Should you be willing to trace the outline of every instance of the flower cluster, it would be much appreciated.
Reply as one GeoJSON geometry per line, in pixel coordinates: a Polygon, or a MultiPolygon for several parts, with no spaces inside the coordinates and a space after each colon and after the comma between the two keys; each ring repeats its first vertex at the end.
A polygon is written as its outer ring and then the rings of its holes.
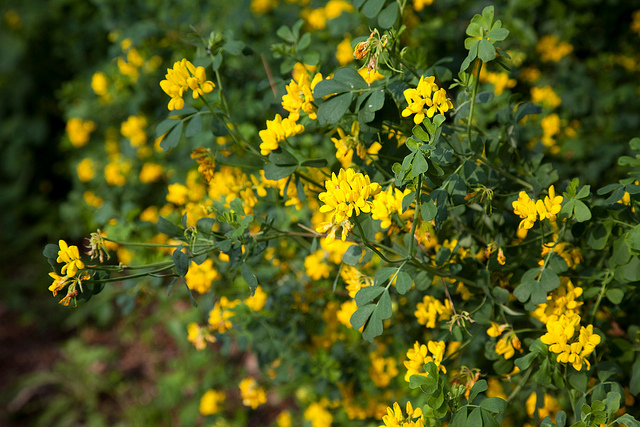
{"type": "Polygon", "coordinates": [[[267,400],[266,395],[264,388],[260,387],[255,380],[251,377],[247,377],[240,382],[239,386],[241,394],[242,401],[245,406],[249,406],[253,409],[255,409],[262,404],[266,403],[267,400]]]}
{"type": "Polygon", "coordinates": [[[519,198],[511,204],[514,209],[514,213],[522,219],[518,228],[524,230],[528,230],[532,228],[538,218],[541,220],[548,219],[553,222],[556,220],[556,214],[560,212],[563,196],[556,196],[554,186],[549,186],[548,195],[544,199],[540,199],[534,202],[524,190],[519,193],[519,198]]]}
{"type": "Polygon", "coordinates": [[[70,141],[74,147],[79,148],[87,144],[89,140],[90,135],[96,128],[96,123],[90,120],[84,121],[80,118],[75,117],[69,120],[66,125],[66,132],[68,136],[70,141]]]}
{"type": "Polygon", "coordinates": [[[259,135],[262,141],[260,145],[261,154],[265,156],[278,149],[279,143],[283,141],[288,137],[302,133],[304,130],[304,125],[296,123],[296,121],[289,117],[283,119],[278,113],[273,120],[266,120],[267,129],[259,131],[259,135]]]}
{"type": "Polygon", "coordinates": [[[410,382],[410,376],[415,375],[427,376],[429,374],[423,371],[423,368],[426,363],[433,362],[446,374],[446,368],[441,363],[444,356],[445,348],[445,343],[442,341],[429,341],[426,346],[416,341],[413,348],[409,349],[406,355],[408,360],[404,361],[404,364],[407,369],[407,372],[404,377],[405,381],[410,382]]]}
{"type": "Polygon", "coordinates": [[[223,391],[209,390],[201,397],[199,408],[200,413],[205,416],[215,414],[222,410],[221,404],[226,400],[226,395],[223,391]]]}
{"type": "Polygon", "coordinates": [[[330,242],[335,239],[335,233],[338,227],[343,227],[342,240],[346,239],[346,233],[353,227],[348,219],[354,215],[357,216],[362,212],[370,212],[373,206],[372,202],[368,199],[380,191],[380,185],[377,183],[371,183],[370,178],[362,173],[356,173],[355,170],[350,168],[346,170],[341,168],[338,174],[333,173],[332,178],[325,181],[325,187],[327,191],[322,193],[318,196],[319,200],[324,203],[320,208],[320,212],[331,214],[329,222],[318,227],[317,231],[322,232],[330,231],[327,236],[327,241],[330,242]]]}
{"type": "Polygon", "coordinates": [[[555,316],[547,322],[547,333],[540,338],[543,343],[549,346],[550,351],[558,354],[557,361],[563,363],[571,363],[574,368],[579,372],[585,364],[588,371],[591,365],[587,359],[601,341],[601,337],[593,332],[593,325],[583,326],[580,327],[579,336],[575,336],[580,323],[581,317],[577,314],[563,314],[558,317],[555,316]]]}
{"type": "Polygon", "coordinates": [[[414,124],[420,124],[424,120],[425,116],[431,118],[438,112],[443,114],[453,108],[453,104],[448,98],[446,92],[443,88],[438,88],[434,76],[426,77],[422,76],[416,88],[409,88],[404,91],[404,96],[409,106],[402,111],[402,117],[407,117],[415,113],[414,124]]]}
{"type": "Polygon", "coordinates": [[[298,121],[301,111],[306,113],[310,118],[315,120],[317,117],[313,101],[314,101],[313,92],[315,85],[323,79],[322,74],[316,73],[312,80],[309,74],[306,70],[298,74],[297,79],[292,79],[290,83],[286,87],[287,92],[282,98],[282,107],[289,112],[288,118],[293,121],[298,121]]]}
{"type": "Polygon", "coordinates": [[[436,328],[436,321],[449,320],[453,314],[452,307],[449,300],[445,300],[445,305],[435,298],[429,295],[425,295],[422,302],[418,303],[416,307],[416,311],[414,312],[419,324],[425,325],[428,328],[436,328]]]}
{"type": "Polygon", "coordinates": [[[408,401],[406,405],[406,417],[403,413],[402,410],[397,402],[393,403],[393,407],[387,407],[387,414],[382,417],[384,424],[379,427],[424,427],[425,421],[422,409],[418,408],[414,409],[410,401],[408,401]]]}
{"type": "MultiPolygon", "coordinates": [[[[381,143],[375,142],[367,149],[359,137],[359,126],[358,121],[354,121],[352,125],[350,134],[346,134],[339,126],[337,130],[339,138],[332,138],[336,149],[336,157],[341,164],[343,168],[348,168],[352,163],[354,151],[360,159],[375,157],[381,148],[381,143]]],[[[370,163],[369,158],[366,163],[370,163]]]]}
{"type": "Polygon", "coordinates": [[[545,35],[539,39],[536,50],[540,55],[541,62],[557,62],[573,51],[573,46],[567,42],[561,41],[555,36],[551,35],[545,35]]]}
{"type": "Polygon", "coordinates": [[[521,342],[512,329],[506,324],[501,324],[491,321],[491,327],[487,330],[487,334],[492,337],[498,337],[503,335],[498,341],[495,346],[495,350],[498,355],[502,355],[505,359],[509,359],[514,356],[516,350],[522,352],[521,342]]]}
{"type": "Polygon", "coordinates": [[[181,110],[184,106],[184,101],[183,96],[188,90],[192,90],[192,95],[194,99],[212,91],[215,85],[212,81],[206,80],[206,75],[204,67],[195,67],[189,60],[183,59],[180,61],[175,62],[172,69],[167,69],[166,80],[161,80],[160,85],[164,92],[171,97],[168,107],[169,110],[181,110]]]}
{"type": "Polygon", "coordinates": [[[54,280],[49,289],[55,297],[62,289],[68,286],[67,294],[59,303],[68,306],[71,300],[78,295],[77,286],[82,292],[82,286],[81,281],[87,279],[89,276],[82,276],[78,275],[79,270],[86,268],[83,262],[80,258],[78,247],[74,245],[70,246],[63,240],[59,240],[59,247],[58,256],[56,261],[64,264],[61,270],[61,276],[54,272],[49,273],[50,277],[54,280]]]}

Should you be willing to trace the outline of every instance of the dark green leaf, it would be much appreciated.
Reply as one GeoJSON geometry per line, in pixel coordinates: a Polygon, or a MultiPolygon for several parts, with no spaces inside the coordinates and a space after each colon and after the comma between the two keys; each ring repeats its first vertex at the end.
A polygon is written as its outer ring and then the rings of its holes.
{"type": "Polygon", "coordinates": [[[183,126],[183,122],[179,121],[172,129],[162,140],[160,143],[161,148],[166,151],[177,146],[180,140],[182,134],[183,126]]]}
{"type": "Polygon", "coordinates": [[[409,290],[410,290],[413,284],[413,280],[409,274],[401,270],[396,277],[396,289],[399,294],[403,295],[409,290]]]}
{"type": "Polygon", "coordinates": [[[587,231],[587,242],[590,247],[596,250],[601,250],[605,247],[609,237],[611,234],[612,226],[612,222],[607,222],[603,223],[598,223],[587,231]]]}
{"type": "Polygon", "coordinates": [[[313,94],[315,98],[321,98],[328,95],[336,94],[349,91],[351,88],[346,84],[340,81],[333,79],[326,79],[317,83],[314,89],[313,94]]]}
{"type": "Polygon", "coordinates": [[[414,202],[415,198],[415,191],[412,191],[403,197],[402,204],[402,213],[404,213],[411,205],[414,202]]]}
{"type": "Polygon", "coordinates": [[[494,415],[483,408],[482,413],[483,427],[500,427],[500,426],[496,419],[494,415]]]}
{"type": "Polygon", "coordinates": [[[375,274],[374,281],[374,285],[376,286],[380,286],[386,282],[396,271],[397,269],[393,267],[385,267],[381,269],[375,274]]]}
{"type": "Polygon", "coordinates": [[[156,126],[156,138],[158,138],[164,135],[168,132],[179,123],[182,121],[179,119],[165,119],[156,126]]]}
{"type": "Polygon", "coordinates": [[[174,224],[163,217],[159,217],[157,225],[158,231],[161,233],[171,237],[184,237],[184,229],[174,224]]]}
{"type": "Polygon", "coordinates": [[[297,165],[285,166],[280,166],[273,163],[267,163],[264,167],[265,177],[270,180],[274,180],[276,181],[287,177],[294,173],[297,169],[297,165]]]}
{"type": "Polygon", "coordinates": [[[609,300],[613,304],[617,305],[621,303],[624,297],[624,293],[621,289],[613,288],[607,290],[605,295],[609,300]]]}
{"type": "Polygon", "coordinates": [[[393,26],[397,18],[398,14],[398,6],[396,2],[391,2],[378,16],[378,23],[380,27],[385,29],[389,28],[393,26]]]}
{"type": "Polygon", "coordinates": [[[361,307],[372,301],[382,294],[385,290],[385,288],[381,286],[367,286],[360,288],[357,292],[355,296],[355,300],[358,307],[361,307]]]}
{"type": "Polygon", "coordinates": [[[482,409],[477,407],[471,412],[471,413],[468,418],[467,423],[468,426],[478,427],[482,427],[483,426],[482,415],[482,409]]]}
{"type": "Polygon", "coordinates": [[[191,290],[186,283],[186,280],[185,282],[185,286],[187,289],[189,297],[191,303],[194,308],[197,308],[198,306],[194,298],[191,290]]]}
{"type": "Polygon", "coordinates": [[[482,379],[482,380],[477,381],[473,386],[470,392],[469,397],[469,402],[471,403],[479,393],[481,393],[487,390],[488,389],[488,385],[486,380],[482,379]]]}
{"type": "Polygon", "coordinates": [[[535,353],[529,353],[524,356],[515,360],[515,365],[522,371],[527,370],[537,356],[537,354],[535,353]]]}
{"type": "Polygon", "coordinates": [[[297,159],[287,151],[280,148],[271,152],[269,155],[269,160],[274,164],[281,166],[287,166],[298,165],[297,159]]]}
{"type": "Polygon", "coordinates": [[[625,242],[631,253],[640,253],[640,225],[637,225],[625,234],[625,242]]]}
{"type": "Polygon", "coordinates": [[[386,320],[392,316],[392,304],[389,293],[388,289],[385,289],[380,298],[377,304],[377,306],[374,312],[374,316],[381,320],[386,320]]]}
{"type": "Polygon", "coordinates": [[[189,257],[183,252],[179,249],[175,249],[172,255],[175,267],[175,270],[178,275],[182,277],[186,276],[189,269],[190,261],[189,257]]]}
{"type": "Polygon", "coordinates": [[[203,123],[202,116],[199,114],[194,114],[190,120],[185,131],[185,137],[192,137],[197,135],[201,132],[203,123]]]}
{"type": "Polygon", "coordinates": [[[631,377],[630,382],[630,393],[636,397],[640,392],[640,355],[638,357],[634,364],[633,364],[631,377]]]}
{"type": "Polygon", "coordinates": [[[59,250],[60,250],[59,246],[55,244],[47,244],[44,249],[43,252],[43,256],[49,259],[57,259],[59,250]]]}
{"type": "Polygon", "coordinates": [[[376,304],[367,304],[363,306],[358,308],[351,317],[350,322],[352,326],[355,330],[358,330],[364,325],[371,315],[376,307],[376,304]]]}
{"type": "Polygon", "coordinates": [[[411,172],[413,177],[416,177],[421,174],[428,170],[428,164],[421,151],[416,151],[414,159],[412,166],[412,170],[411,172]]]}
{"type": "Polygon", "coordinates": [[[438,251],[436,254],[435,260],[437,265],[440,266],[444,264],[449,258],[451,254],[451,250],[448,248],[444,246],[442,246],[438,251]]]}
{"type": "Polygon", "coordinates": [[[290,28],[285,25],[279,27],[276,32],[276,35],[285,41],[289,43],[295,43],[296,39],[290,28]]]}
{"type": "Polygon", "coordinates": [[[449,425],[449,427],[467,427],[467,406],[463,406],[462,408],[458,409],[458,410],[453,416],[449,425]]]}
{"type": "Polygon", "coordinates": [[[321,125],[328,124],[335,124],[342,118],[348,109],[353,97],[353,93],[344,93],[331,98],[320,105],[317,113],[318,119],[321,125]]]}
{"type": "Polygon", "coordinates": [[[371,94],[367,99],[364,106],[364,110],[370,112],[374,112],[379,110],[383,107],[385,98],[384,89],[374,89],[371,94]]]}
{"type": "Polygon", "coordinates": [[[523,118],[528,115],[533,115],[542,113],[542,107],[528,102],[524,102],[517,106],[514,119],[516,123],[520,121],[523,118]]]}
{"type": "Polygon", "coordinates": [[[423,220],[426,221],[430,221],[434,219],[437,213],[437,207],[434,200],[432,200],[430,196],[422,193],[421,198],[420,212],[423,220]]]}
{"type": "Polygon", "coordinates": [[[364,5],[362,9],[362,14],[368,18],[373,18],[377,16],[380,12],[385,4],[385,0],[368,0],[364,5]]]}
{"type": "Polygon", "coordinates": [[[215,223],[216,222],[214,218],[205,217],[199,219],[196,224],[196,227],[199,232],[206,234],[210,234],[212,233],[212,229],[215,223]]]}
{"type": "Polygon", "coordinates": [[[328,163],[326,159],[322,158],[324,159],[312,159],[306,160],[301,163],[302,166],[318,168],[326,167],[328,163]]]}
{"type": "Polygon", "coordinates": [[[246,263],[243,263],[241,269],[241,274],[243,278],[250,288],[251,296],[253,296],[258,285],[257,279],[246,263]]]}
{"type": "Polygon", "coordinates": [[[583,222],[588,221],[592,217],[591,213],[589,209],[582,201],[578,200],[574,200],[575,203],[574,210],[575,217],[578,222],[583,222]]]}
{"type": "Polygon", "coordinates": [[[383,333],[383,323],[380,319],[375,316],[371,316],[369,321],[363,331],[362,335],[364,339],[370,342],[373,342],[373,339],[383,333]]]}
{"type": "Polygon", "coordinates": [[[355,90],[366,89],[369,87],[366,82],[363,78],[354,68],[349,67],[345,67],[338,70],[334,75],[333,79],[341,82],[347,85],[350,90],[355,90]]]}
{"type": "Polygon", "coordinates": [[[344,253],[342,258],[342,262],[348,265],[353,266],[357,264],[362,256],[363,250],[357,245],[351,245],[344,253]]]}

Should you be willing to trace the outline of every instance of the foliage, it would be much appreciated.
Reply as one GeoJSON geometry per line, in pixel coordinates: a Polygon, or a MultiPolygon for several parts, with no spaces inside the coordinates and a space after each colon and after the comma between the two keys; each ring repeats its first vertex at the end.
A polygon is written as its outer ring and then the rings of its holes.
{"type": "MultiPolygon", "coordinates": [[[[637,60],[633,47],[640,32],[640,17],[610,34],[607,47],[588,29],[624,12],[623,7],[587,15],[590,4],[504,2],[482,7],[476,2],[440,3],[373,0],[310,2],[251,1],[251,8],[193,3],[178,26],[179,9],[163,9],[157,21],[123,22],[109,33],[112,58],[60,89],[68,130],[62,144],[75,174],[66,209],[90,231],[86,256],[64,239],[43,249],[52,270],[50,289],[82,324],[97,317],[84,307],[116,306],[129,318],[154,299],[165,308],[156,324],[172,317],[176,340],[192,343],[182,360],[219,360],[235,369],[215,369],[187,380],[198,392],[180,411],[180,421],[191,425],[196,417],[242,425],[252,418],[287,426],[286,417],[316,425],[352,422],[415,425],[637,425],[633,402],[640,390],[640,359],[637,355],[640,328],[633,314],[640,268],[638,97],[637,60]],[[188,300],[192,307],[174,313],[166,306],[188,300]]],[[[49,422],[88,421],[97,409],[93,403],[74,413],[64,392],[59,394],[49,422]]],[[[116,386],[108,382],[87,393],[94,396],[116,386]]],[[[116,17],[118,6],[102,6],[103,16],[116,17]]]]}

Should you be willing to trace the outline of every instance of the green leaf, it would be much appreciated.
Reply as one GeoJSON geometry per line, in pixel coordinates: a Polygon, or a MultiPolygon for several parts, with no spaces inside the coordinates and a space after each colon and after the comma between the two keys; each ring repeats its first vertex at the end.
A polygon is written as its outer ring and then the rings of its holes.
{"type": "Polygon", "coordinates": [[[353,266],[357,264],[362,256],[363,252],[359,245],[350,245],[343,255],[342,262],[348,265],[353,266]]]}
{"type": "Polygon", "coordinates": [[[191,290],[188,286],[186,282],[184,280],[185,286],[187,289],[189,297],[191,303],[194,308],[197,308],[198,306],[194,298],[191,290]]]}
{"type": "Polygon", "coordinates": [[[490,42],[497,41],[502,41],[507,38],[509,34],[509,30],[505,28],[495,28],[490,31],[486,36],[486,40],[487,38],[490,42]]]}
{"type": "Polygon", "coordinates": [[[593,249],[597,250],[601,250],[605,247],[609,237],[611,234],[612,226],[612,222],[607,222],[603,223],[597,223],[587,231],[587,244],[593,249]]]}
{"type": "Polygon", "coordinates": [[[179,276],[184,277],[188,273],[190,262],[189,257],[183,252],[179,248],[174,250],[172,256],[174,263],[176,272],[179,276]]]}
{"type": "Polygon", "coordinates": [[[164,135],[182,121],[179,119],[165,119],[156,126],[156,138],[158,138],[164,135]]]}
{"type": "Polygon", "coordinates": [[[199,233],[200,232],[206,234],[212,234],[212,229],[215,223],[216,222],[214,218],[206,217],[197,220],[196,227],[199,233]]]}
{"type": "Polygon", "coordinates": [[[623,415],[617,418],[616,421],[618,424],[622,424],[626,426],[627,427],[640,427],[640,422],[635,418],[629,414],[623,414],[623,415]]]}
{"type": "Polygon", "coordinates": [[[163,217],[159,217],[158,221],[157,226],[159,232],[166,235],[170,237],[184,237],[184,229],[174,224],[163,217]]]}
{"type": "Polygon", "coordinates": [[[575,388],[575,389],[581,393],[585,393],[587,389],[588,381],[587,375],[584,373],[575,373],[569,376],[569,384],[575,388]]]}
{"type": "Polygon", "coordinates": [[[229,204],[231,211],[240,215],[244,215],[245,213],[242,201],[242,199],[238,198],[234,198],[229,204]]]}
{"type": "Polygon", "coordinates": [[[328,95],[341,93],[349,91],[351,88],[346,84],[340,81],[333,79],[326,79],[317,83],[314,89],[313,94],[315,98],[321,98],[328,95]]]}
{"type": "Polygon", "coordinates": [[[373,89],[371,95],[367,99],[364,106],[363,110],[370,112],[374,112],[379,110],[383,107],[384,103],[385,97],[384,89],[373,89]]]}
{"type": "Polygon", "coordinates": [[[618,392],[609,392],[603,403],[605,404],[608,417],[612,417],[620,408],[621,396],[618,392]]]}
{"type": "Polygon", "coordinates": [[[256,277],[244,261],[241,268],[241,274],[246,283],[249,285],[251,296],[254,296],[256,288],[257,288],[258,284],[256,277]]]}
{"type": "Polygon", "coordinates": [[[44,249],[43,252],[43,256],[49,259],[57,259],[59,250],[60,250],[59,246],[56,244],[47,244],[44,249]]]}
{"type": "Polygon", "coordinates": [[[384,267],[377,272],[374,277],[374,285],[376,286],[380,286],[386,282],[396,271],[397,269],[393,267],[384,267]]]}
{"type": "Polygon", "coordinates": [[[505,412],[507,407],[507,403],[504,399],[497,397],[490,397],[480,402],[480,407],[487,410],[491,412],[500,414],[505,412]]]}
{"type": "Polygon", "coordinates": [[[287,177],[294,173],[297,169],[297,165],[283,166],[277,165],[273,163],[267,163],[264,167],[265,177],[270,180],[274,180],[276,181],[287,177]]]}
{"type": "Polygon", "coordinates": [[[483,427],[500,427],[499,423],[498,423],[493,414],[483,409],[482,410],[482,414],[481,412],[483,423],[483,427]]]}
{"type": "Polygon", "coordinates": [[[377,304],[377,306],[374,312],[374,316],[381,320],[389,319],[392,315],[392,304],[390,296],[388,289],[385,289],[380,298],[377,304]]]}
{"type": "Polygon", "coordinates": [[[364,5],[362,9],[362,14],[368,18],[373,18],[377,16],[380,12],[385,4],[385,0],[368,0],[364,5]]]}
{"type": "Polygon", "coordinates": [[[495,47],[487,40],[484,39],[479,42],[478,49],[478,56],[482,61],[486,63],[492,61],[497,56],[497,52],[495,47]]]}
{"type": "Polygon", "coordinates": [[[347,85],[350,90],[359,90],[368,89],[369,87],[365,80],[363,78],[354,68],[349,67],[345,67],[336,71],[333,78],[334,80],[339,81],[347,85]]]}
{"type": "Polygon", "coordinates": [[[449,425],[449,427],[467,427],[467,406],[463,406],[463,407],[457,410],[453,416],[449,425]]]}
{"type": "Polygon", "coordinates": [[[326,159],[322,158],[323,159],[312,159],[306,160],[301,163],[302,166],[318,168],[322,168],[326,166],[327,166],[328,162],[326,159]]]}
{"type": "Polygon", "coordinates": [[[194,114],[191,118],[189,122],[185,131],[185,137],[192,137],[197,135],[201,132],[203,123],[202,115],[198,114],[194,114]]]}
{"type": "Polygon", "coordinates": [[[179,121],[172,129],[162,140],[160,143],[161,148],[166,151],[177,146],[180,140],[182,134],[183,126],[183,122],[179,121]]]}
{"type": "Polygon", "coordinates": [[[592,217],[591,213],[589,209],[582,201],[578,200],[574,200],[575,203],[574,210],[575,217],[578,222],[583,222],[588,221],[592,217]]]}
{"type": "Polygon", "coordinates": [[[421,174],[428,170],[428,164],[421,151],[416,151],[412,165],[412,170],[411,172],[413,177],[416,177],[421,174]]]}
{"type": "Polygon", "coordinates": [[[638,357],[634,364],[633,364],[631,377],[630,382],[630,393],[636,397],[640,392],[640,355],[638,357]]]}
{"type": "Polygon", "coordinates": [[[409,387],[412,389],[418,388],[430,382],[430,380],[426,377],[422,375],[412,375],[411,374],[409,387]]]}
{"type": "Polygon", "coordinates": [[[525,102],[518,105],[516,109],[514,119],[516,123],[523,119],[525,116],[530,115],[540,114],[542,111],[542,107],[538,105],[529,102],[525,102]]]}
{"type": "Polygon", "coordinates": [[[381,28],[389,28],[393,26],[397,18],[398,14],[398,6],[396,2],[392,2],[378,15],[378,23],[381,28]]]}
{"type": "Polygon", "coordinates": [[[470,392],[469,397],[469,402],[471,403],[479,393],[481,393],[487,390],[488,389],[488,385],[486,380],[482,379],[482,380],[477,381],[473,386],[470,392]]]}
{"type": "Polygon", "coordinates": [[[370,342],[373,342],[373,339],[383,333],[383,322],[378,318],[374,316],[371,316],[368,323],[363,331],[362,335],[364,339],[370,342]]]}
{"type": "Polygon", "coordinates": [[[289,43],[295,43],[297,38],[294,35],[290,28],[285,25],[279,27],[276,32],[276,35],[285,41],[289,43]]]}
{"type": "Polygon", "coordinates": [[[326,101],[319,106],[317,114],[320,125],[328,124],[336,124],[344,115],[348,109],[353,98],[353,93],[343,93],[343,94],[335,96],[326,101]]]}
{"type": "Polygon", "coordinates": [[[462,63],[460,68],[460,72],[465,72],[471,65],[473,61],[477,58],[478,52],[478,47],[479,41],[476,40],[473,45],[469,48],[469,52],[467,56],[462,63]]]}
{"type": "Polygon", "coordinates": [[[624,297],[624,293],[621,289],[613,288],[607,290],[605,295],[609,300],[613,304],[617,305],[621,303],[624,297]]]}
{"type": "Polygon", "coordinates": [[[471,22],[468,26],[466,30],[466,34],[474,38],[479,38],[483,37],[483,33],[481,25],[475,22],[471,22]]]}
{"type": "Polygon", "coordinates": [[[448,248],[444,246],[442,246],[438,251],[436,254],[435,260],[437,265],[440,266],[444,264],[449,258],[451,254],[451,250],[448,248]]]}
{"type": "Polygon", "coordinates": [[[625,242],[627,246],[631,252],[636,254],[640,253],[640,225],[637,225],[625,234],[625,242]]]}
{"type": "Polygon", "coordinates": [[[360,288],[357,292],[355,296],[355,300],[358,307],[361,307],[369,303],[375,299],[379,296],[385,291],[385,288],[381,286],[367,286],[360,288]]]}
{"type": "Polygon", "coordinates": [[[468,418],[467,423],[468,426],[479,427],[483,426],[482,415],[482,409],[477,407],[471,412],[471,413],[468,418]]]}
{"type": "Polygon", "coordinates": [[[402,202],[402,213],[404,213],[411,205],[414,202],[415,198],[415,191],[412,191],[403,197],[402,202]]]}
{"type": "Polygon", "coordinates": [[[375,309],[377,305],[370,303],[358,308],[350,318],[350,322],[352,326],[355,330],[359,330],[366,322],[369,318],[375,309]]]}
{"type": "Polygon", "coordinates": [[[399,294],[403,295],[410,290],[413,284],[413,281],[410,275],[406,272],[400,271],[396,278],[396,289],[399,294]]]}
{"type": "Polygon", "coordinates": [[[494,17],[494,5],[484,7],[482,13],[482,17],[485,21],[488,27],[492,24],[494,17]]]}
{"type": "Polygon", "coordinates": [[[515,365],[522,371],[523,371],[529,368],[537,356],[537,354],[535,353],[528,353],[528,354],[515,360],[515,365]]]}

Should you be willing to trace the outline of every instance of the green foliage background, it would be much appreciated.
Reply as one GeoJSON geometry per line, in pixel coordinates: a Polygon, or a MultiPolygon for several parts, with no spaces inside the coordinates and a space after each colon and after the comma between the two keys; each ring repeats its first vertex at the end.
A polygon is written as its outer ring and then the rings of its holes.
{"type": "MultiPolygon", "coordinates": [[[[121,189],[101,184],[100,193],[107,203],[96,211],[81,200],[85,188],[74,171],[83,155],[71,146],[63,130],[68,119],[78,116],[95,119],[100,127],[123,122],[128,116],[143,112],[149,120],[147,134],[153,140],[156,125],[167,116],[167,99],[158,84],[175,60],[204,56],[195,33],[205,36],[216,30],[244,44],[237,55],[225,58],[222,73],[230,77],[225,88],[242,132],[254,135],[278,110],[280,100],[273,97],[262,56],[270,66],[281,95],[292,63],[271,47],[283,41],[275,35],[281,25],[292,26],[300,19],[302,7],[283,1],[267,14],[252,13],[249,2],[53,0],[44,9],[39,1],[29,0],[16,5],[0,4],[4,24],[0,26],[0,174],[1,244],[0,315],[2,319],[2,400],[9,403],[0,414],[0,424],[70,425],[80,421],[92,425],[193,425],[204,422],[198,413],[198,402],[207,381],[219,384],[229,379],[225,363],[244,364],[241,353],[222,356],[195,352],[186,340],[185,325],[195,317],[182,293],[167,297],[159,279],[139,285],[126,282],[121,290],[106,288],[100,301],[63,311],[47,291],[49,267],[40,252],[43,245],[63,238],[80,246],[84,235],[115,217],[120,221],[119,238],[126,239],[149,235],[153,227],[133,223],[145,206],[164,203],[167,183],[121,189]],[[113,104],[101,105],[89,85],[96,70],[116,75],[115,58],[123,54],[119,42],[127,37],[145,56],[160,55],[162,66],[124,85],[113,104]],[[31,355],[27,360],[20,360],[23,351],[31,355]]],[[[560,177],[576,177],[594,189],[626,177],[630,169],[616,165],[620,155],[636,156],[627,143],[640,133],[640,76],[639,35],[630,29],[634,5],[623,0],[523,1],[495,1],[493,5],[511,35],[503,49],[523,53],[524,60],[511,74],[517,79],[522,68],[533,65],[541,70],[540,84],[549,84],[563,100],[557,112],[565,122],[579,121],[577,136],[558,141],[560,152],[547,158],[560,177]],[[551,33],[573,45],[573,52],[558,62],[541,62],[535,49],[540,36],[551,33]]],[[[439,0],[416,15],[416,25],[402,36],[409,47],[405,57],[426,69],[442,58],[451,58],[432,70],[441,81],[450,83],[465,57],[464,31],[469,21],[488,2],[439,0]]],[[[368,19],[357,13],[345,13],[329,21],[325,29],[312,32],[311,51],[327,71],[338,68],[334,50],[347,32],[354,38],[368,36],[370,27],[378,25],[377,15],[368,19]]],[[[212,142],[212,136],[184,140],[169,153],[154,153],[154,160],[172,165],[184,177],[194,162],[188,157],[192,149],[212,142]]],[[[509,98],[488,104],[478,119],[480,127],[492,128],[497,113],[511,101],[528,101],[530,85],[520,80],[509,98]]],[[[280,407],[260,413],[230,411],[234,425],[248,425],[263,416],[272,421],[280,407]]],[[[318,369],[331,379],[337,369],[330,357],[318,369]]],[[[308,135],[302,144],[313,147],[322,137],[308,135]]],[[[314,393],[329,392],[330,384],[313,384],[314,393]]],[[[308,8],[319,8],[327,2],[312,0],[308,8]]],[[[284,401],[281,408],[296,407],[292,401],[284,401]]],[[[540,143],[532,150],[544,153],[540,143]]]]}

